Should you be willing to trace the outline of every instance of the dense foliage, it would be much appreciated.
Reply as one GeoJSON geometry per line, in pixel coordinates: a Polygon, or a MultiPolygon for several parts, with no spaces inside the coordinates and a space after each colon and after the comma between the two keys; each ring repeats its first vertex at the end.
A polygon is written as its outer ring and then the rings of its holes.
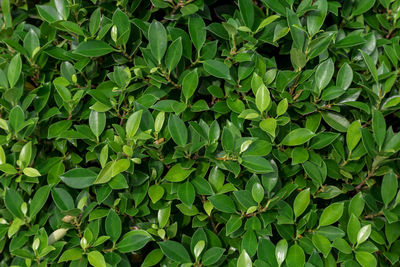
{"type": "Polygon", "coordinates": [[[400,257],[400,194],[398,189],[400,137],[399,63],[400,59],[400,0],[230,0],[56,0],[46,1],[0,0],[0,266],[224,266],[235,267],[360,266],[367,267],[397,265],[400,257]]]}

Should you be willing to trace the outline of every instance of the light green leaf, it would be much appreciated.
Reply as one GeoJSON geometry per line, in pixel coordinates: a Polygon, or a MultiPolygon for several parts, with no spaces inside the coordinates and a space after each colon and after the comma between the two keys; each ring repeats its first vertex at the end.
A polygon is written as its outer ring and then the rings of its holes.
{"type": "Polygon", "coordinates": [[[338,203],[338,202],[330,205],[326,208],[323,211],[319,220],[319,226],[325,226],[330,225],[334,223],[340,219],[343,213],[344,205],[344,203],[338,203]]]}
{"type": "Polygon", "coordinates": [[[104,112],[98,112],[93,110],[90,112],[89,121],[89,125],[91,130],[96,137],[99,137],[104,130],[106,125],[106,116],[104,112]]]}
{"type": "Polygon", "coordinates": [[[253,265],[250,257],[247,253],[246,250],[242,250],[242,252],[241,252],[237,262],[237,267],[252,267],[253,265]]]}
{"type": "Polygon", "coordinates": [[[300,216],[307,208],[309,204],[310,200],[310,190],[309,188],[300,192],[296,197],[294,201],[293,208],[294,213],[296,218],[300,216]]]}
{"type": "Polygon", "coordinates": [[[286,260],[286,263],[288,267],[293,267],[304,266],[305,262],[305,255],[303,249],[297,244],[293,244],[295,245],[291,246],[288,252],[286,260]]]}
{"type": "Polygon", "coordinates": [[[103,255],[98,251],[92,251],[90,252],[89,252],[87,256],[88,256],[88,260],[91,265],[95,267],[106,267],[106,263],[103,255]]]}
{"type": "Polygon", "coordinates": [[[350,124],[350,125],[347,130],[346,139],[347,146],[350,152],[351,151],[357,146],[357,145],[361,139],[361,128],[362,128],[361,124],[359,120],[357,120],[350,124]]]}
{"type": "Polygon", "coordinates": [[[288,248],[288,244],[286,240],[284,238],[277,243],[275,250],[275,256],[278,264],[280,267],[286,258],[288,248]]]}
{"type": "Polygon", "coordinates": [[[143,110],[139,110],[130,115],[130,116],[127,121],[126,126],[126,130],[127,138],[131,139],[134,137],[138,130],[140,125],[142,114],[143,110]]]}
{"type": "Polygon", "coordinates": [[[282,145],[293,146],[295,146],[303,144],[309,140],[315,135],[313,132],[306,128],[298,128],[292,131],[287,135],[285,137],[282,141],[282,145]]]}
{"type": "Polygon", "coordinates": [[[265,85],[261,85],[257,90],[256,97],[256,105],[261,114],[263,112],[269,107],[271,100],[269,91],[265,85]]]}
{"type": "Polygon", "coordinates": [[[320,92],[328,85],[332,78],[334,71],[334,65],[333,61],[330,57],[328,60],[326,60],[319,65],[315,73],[315,79],[317,88],[320,92]]]}
{"type": "Polygon", "coordinates": [[[10,87],[14,87],[16,84],[18,80],[21,75],[22,67],[22,62],[20,54],[16,54],[10,61],[8,68],[8,70],[7,75],[10,86],[10,87]]]}
{"type": "Polygon", "coordinates": [[[195,169],[189,168],[190,169],[185,168],[179,163],[172,166],[164,177],[165,180],[172,182],[180,182],[186,179],[194,170],[195,169]]]}

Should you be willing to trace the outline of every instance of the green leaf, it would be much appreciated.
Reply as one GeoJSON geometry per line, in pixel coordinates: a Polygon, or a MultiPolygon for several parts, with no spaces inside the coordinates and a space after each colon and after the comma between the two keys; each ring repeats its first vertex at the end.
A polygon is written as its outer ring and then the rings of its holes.
{"type": "Polygon", "coordinates": [[[277,116],[281,116],[282,115],[287,111],[288,107],[288,102],[287,98],[285,98],[281,100],[278,105],[276,110],[277,116]]]}
{"type": "Polygon", "coordinates": [[[281,266],[284,261],[285,261],[288,249],[288,244],[286,240],[284,238],[277,243],[275,250],[275,255],[278,265],[281,266]]]}
{"type": "Polygon", "coordinates": [[[6,28],[12,27],[12,18],[10,8],[10,1],[8,0],[3,0],[1,3],[2,14],[3,14],[4,19],[4,24],[6,28]]]}
{"type": "Polygon", "coordinates": [[[263,200],[264,196],[264,189],[260,183],[254,183],[252,189],[252,196],[254,200],[258,203],[259,203],[263,200]]]}
{"type": "Polygon", "coordinates": [[[114,51],[114,49],[109,45],[103,41],[99,40],[90,40],[86,42],[81,42],[73,52],[78,55],[86,57],[98,57],[106,55],[114,51]]]}
{"type": "Polygon", "coordinates": [[[343,116],[339,114],[331,112],[323,112],[321,113],[324,120],[329,126],[336,130],[340,132],[346,132],[350,124],[348,120],[343,116]]]}
{"type": "Polygon", "coordinates": [[[316,10],[312,10],[307,16],[307,28],[310,35],[310,36],[314,36],[320,29],[324,23],[328,10],[328,1],[326,0],[318,0],[312,5],[316,7],[316,10]]]}
{"type": "Polygon", "coordinates": [[[94,180],[93,184],[100,184],[109,182],[113,177],[113,176],[115,161],[110,161],[112,162],[109,162],[105,165],[97,176],[95,182],[94,180]]]}
{"type": "Polygon", "coordinates": [[[88,260],[91,265],[95,267],[106,267],[106,263],[103,255],[98,251],[92,251],[90,252],[89,252],[87,256],[88,256],[88,260]]]}
{"type": "Polygon", "coordinates": [[[112,19],[113,24],[116,26],[117,30],[117,38],[116,44],[119,45],[121,44],[124,45],[126,44],[129,38],[131,29],[131,26],[129,18],[125,13],[118,8],[114,11],[114,13],[112,19]]]}
{"type": "Polygon", "coordinates": [[[162,253],[161,249],[153,249],[152,251],[148,253],[141,266],[142,267],[149,267],[154,266],[161,261],[164,256],[163,251],[162,253]]]}
{"type": "Polygon", "coordinates": [[[365,251],[357,251],[355,254],[357,261],[362,267],[373,267],[377,266],[377,261],[375,257],[370,253],[365,251]]]}
{"type": "Polygon", "coordinates": [[[365,203],[362,193],[363,192],[358,192],[351,200],[348,208],[349,214],[349,215],[353,214],[357,217],[359,217],[364,209],[365,203]]]}
{"type": "Polygon", "coordinates": [[[51,189],[49,185],[45,185],[45,186],[40,187],[35,193],[31,201],[30,206],[30,210],[29,208],[30,214],[30,218],[32,218],[37,214],[38,214],[43,207],[47,200],[50,193],[50,189],[51,189]]]}
{"type": "Polygon", "coordinates": [[[350,152],[351,151],[357,146],[357,145],[361,139],[361,128],[362,128],[361,124],[359,120],[357,120],[350,124],[350,125],[347,130],[346,139],[347,146],[350,152]]]}
{"type": "Polygon", "coordinates": [[[105,227],[106,233],[110,238],[111,241],[116,242],[120,236],[122,231],[122,225],[120,217],[118,216],[114,210],[110,209],[110,210],[105,221],[105,227]]]}
{"type": "Polygon", "coordinates": [[[364,242],[368,239],[371,233],[371,225],[369,224],[364,226],[358,231],[357,236],[357,245],[359,245],[364,242]]]}
{"type": "Polygon", "coordinates": [[[24,47],[31,59],[37,53],[39,48],[40,48],[40,43],[39,39],[37,35],[33,29],[30,29],[28,33],[25,36],[23,44],[24,47]]]}
{"type": "Polygon", "coordinates": [[[179,185],[177,193],[178,197],[182,202],[183,203],[188,206],[192,206],[193,203],[195,199],[196,194],[194,186],[188,181],[186,181],[186,182],[179,185]]]}
{"type": "Polygon", "coordinates": [[[244,166],[251,171],[255,173],[266,173],[273,172],[274,170],[271,165],[269,161],[264,158],[260,156],[244,156],[242,159],[242,165],[244,166]]]}
{"type": "Polygon", "coordinates": [[[29,167],[27,167],[23,169],[23,172],[26,176],[31,177],[36,177],[41,176],[40,172],[37,169],[29,167]]]}
{"type": "Polygon", "coordinates": [[[99,112],[92,110],[90,113],[89,120],[89,124],[90,128],[94,135],[98,138],[104,130],[106,125],[106,116],[104,112],[99,112]]]}
{"type": "Polygon", "coordinates": [[[208,197],[208,201],[209,199],[211,203],[217,210],[227,213],[234,213],[236,212],[236,208],[234,203],[232,199],[226,195],[224,194],[218,194],[208,197]]]}
{"type": "Polygon", "coordinates": [[[7,163],[5,163],[0,165],[0,171],[1,171],[7,174],[13,175],[19,172],[11,165],[7,163]]]}
{"type": "Polygon", "coordinates": [[[350,86],[353,80],[353,71],[351,67],[348,63],[344,63],[338,72],[336,82],[336,86],[337,86],[344,90],[347,90],[350,86]]]}
{"type": "Polygon", "coordinates": [[[73,248],[65,251],[63,253],[60,257],[58,263],[69,261],[73,261],[78,260],[82,258],[82,253],[81,249],[77,248],[73,248]]]}
{"type": "Polygon", "coordinates": [[[70,187],[78,189],[82,189],[91,186],[96,179],[98,175],[94,172],[88,169],[80,168],[76,168],[68,171],[63,174],[60,175],[60,179],[67,185],[70,187]]]}
{"type": "Polygon", "coordinates": [[[148,31],[149,43],[151,51],[151,52],[160,65],[161,62],[162,57],[163,59],[165,53],[167,49],[167,33],[163,25],[159,22],[155,20],[153,20],[153,21],[150,25],[148,31]]]}
{"type": "Polygon", "coordinates": [[[71,195],[65,189],[59,188],[53,188],[51,191],[53,200],[58,208],[63,211],[70,210],[74,208],[74,201],[71,195]]]}
{"type": "Polygon", "coordinates": [[[306,128],[297,128],[289,133],[289,134],[285,136],[281,143],[283,144],[281,145],[294,146],[300,145],[305,143],[309,140],[315,135],[313,132],[306,128]]]}
{"type": "Polygon", "coordinates": [[[350,254],[352,253],[352,249],[349,244],[345,240],[341,238],[336,238],[332,243],[332,247],[333,247],[346,254],[350,254]]]}
{"type": "Polygon", "coordinates": [[[226,228],[225,231],[227,236],[228,236],[240,228],[242,224],[242,218],[236,215],[232,215],[226,224],[226,228]]]}
{"type": "Polygon", "coordinates": [[[225,249],[224,248],[216,247],[210,247],[202,256],[202,261],[201,261],[204,266],[209,266],[214,264],[218,262],[218,261],[222,256],[225,251],[225,249]]]}
{"type": "Polygon", "coordinates": [[[264,112],[270,104],[271,100],[269,91],[266,86],[262,85],[257,89],[256,98],[256,105],[261,114],[263,112],[264,112]]]}
{"type": "Polygon", "coordinates": [[[166,256],[172,260],[173,260],[180,263],[190,263],[191,261],[190,257],[185,247],[179,243],[174,241],[169,240],[162,242],[157,242],[160,247],[165,256],[166,256]]]}
{"type": "Polygon", "coordinates": [[[277,123],[276,119],[272,118],[267,118],[263,120],[262,120],[259,125],[262,130],[268,133],[273,137],[275,137],[276,133],[275,133],[277,125],[277,123]]]}
{"type": "Polygon", "coordinates": [[[257,29],[256,32],[258,32],[273,22],[277,19],[281,17],[278,15],[272,15],[262,20],[257,29]]]}
{"type": "Polygon", "coordinates": [[[357,235],[359,231],[361,228],[359,221],[355,215],[351,213],[350,218],[347,224],[347,235],[350,242],[354,244],[357,242],[357,235]]]}
{"type": "Polygon", "coordinates": [[[203,66],[206,72],[213,76],[217,77],[218,78],[229,80],[231,79],[229,69],[224,63],[218,60],[211,59],[203,62],[203,66]]]}
{"type": "Polygon", "coordinates": [[[126,132],[127,138],[131,139],[134,137],[138,130],[140,125],[143,110],[139,110],[130,115],[127,121],[126,126],[126,132]]]}
{"type": "Polygon", "coordinates": [[[319,220],[319,226],[325,226],[330,225],[334,223],[340,219],[343,213],[344,205],[343,203],[333,203],[323,210],[323,211],[319,220]]]}
{"type": "Polygon", "coordinates": [[[285,10],[286,3],[282,1],[268,0],[263,0],[264,3],[272,10],[279,14],[284,16],[286,15],[285,10]]]}
{"type": "Polygon", "coordinates": [[[309,154],[307,150],[307,149],[300,147],[295,147],[292,151],[291,158],[292,156],[292,165],[300,164],[306,162],[309,158],[309,154]]]}
{"type": "Polygon", "coordinates": [[[381,148],[384,142],[386,134],[386,123],[383,115],[380,111],[376,110],[373,110],[372,123],[373,134],[375,141],[378,145],[381,148]]]}
{"type": "Polygon", "coordinates": [[[16,84],[18,80],[21,75],[22,67],[22,62],[20,54],[18,53],[11,59],[8,68],[7,75],[10,86],[10,87],[14,87],[16,84]]]}
{"type": "Polygon", "coordinates": [[[169,118],[168,123],[168,128],[172,138],[177,145],[180,146],[185,146],[187,143],[188,136],[188,132],[186,127],[183,121],[179,117],[175,115],[171,115],[169,118]]]}
{"type": "MultiPolygon", "coordinates": [[[[293,67],[298,71],[299,71],[306,65],[307,61],[306,55],[300,49],[293,47],[290,51],[290,57],[293,67]]],[[[301,34],[305,35],[304,34],[303,31],[301,34]]]]}
{"type": "Polygon", "coordinates": [[[37,10],[41,18],[49,23],[51,23],[50,24],[63,19],[61,15],[57,12],[57,9],[52,6],[48,5],[36,5],[37,10]]]}
{"type": "Polygon", "coordinates": [[[6,189],[5,192],[4,202],[5,206],[10,213],[16,217],[23,219],[24,218],[24,214],[21,209],[21,206],[24,202],[21,196],[18,192],[11,189],[6,189]]]}
{"type": "Polygon", "coordinates": [[[365,63],[375,82],[378,83],[378,73],[375,65],[371,57],[367,54],[364,51],[360,50],[361,53],[365,63]]]}
{"type": "Polygon", "coordinates": [[[386,207],[387,207],[394,198],[396,196],[398,189],[398,183],[397,179],[396,174],[394,174],[392,170],[384,175],[383,180],[382,178],[381,193],[382,199],[386,207]]]}
{"type": "Polygon", "coordinates": [[[254,21],[254,6],[252,1],[250,0],[239,0],[238,3],[241,16],[247,27],[251,29],[253,25],[254,21]]]}
{"type": "Polygon", "coordinates": [[[163,187],[159,185],[151,185],[148,190],[148,194],[153,203],[155,203],[159,201],[162,197],[163,196],[165,191],[163,187]]]}
{"type": "Polygon", "coordinates": [[[159,210],[157,216],[158,221],[159,225],[159,228],[164,228],[168,222],[170,215],[171,210],[171,206],[170,205],[165,208],[159,210]]]}
{"type": "MultiPolygon", "coordinates": [[[[366,41],[363,37],[362,37],[358,35],[349,35],[347,36],[335,43],[335,46],[338,48],[347,48],[361,45],[367,42],[366,41]]],[[[345,64],[347,64],[346,62],[345,64]]]]}
{"type": "Polygon", "coordinates": [[[70,102],[72,97],[71,94],[71,93],[67,87],[65,87],[69,85],[69,81],[62,77],[57,77],[53,82],[54,86],[55,86],[58,93],[60,95],[64,102],[70,102]]]}
{"type": "Polygon", "coordinates": [[[20,106],[17,106],[13,107],[9,114],[10,124],[11,129],[13,129],[15,133],[17,133],[23,128],[25,117],[24,112],[20,106]]]}
{"type": "Polygon", "coordinates": [[[296,218],[300,216],[307,208],[309,204],[310,200],[310,190],[309,188],[300,192],[296,197],[294,201],[293,208],[294,213],[296,218]]]}
{"type": "Polygon", "coordinates": [[[179,163],[172,166],[164,177],[165,180],[172,182],[180,182],[185,180],[194,170],[195,169],[189,168],[190,169],[185,168],[179,163]]]}
{"type": "Polygon", "coordinates": [[[328,85],[331,80],[333,76],[334,70],[334,65],[333,61],[330,57],[328,60],[326,60],[320,64],[316,70],[315,75],[315,79],[317,88],[320,92],[328,85]]]}
{"type": "Polygon", "coordinates": [[[188,23],[189,33],[193,43],[199,54],[200,50],[205,42],[206,38],[206,31],[205,24],[203,20],[200,16],[196,15],[194,15],[189,17],[188,23]]]}
{"type": "Polygon", "coordinates": [[[116,247],[117,250],[122,253],[127,253],[136,251],[144,247],[152,238],[150,234],[143,230],[132,230],[124,235],[118,243],[116,247]]]}
{"type": "Polygon", "coordinates": [[[357,16],[362,14],[366,12],[371,9],[374,5],[375,4],[375,0],[366,0],[362,2],[356,2],[356,4],[353,10],[352,14],[353,16],[357,16]]]}
{"type": "Polygon", "coordinates": [[[165,58],[165,62],[168,70],[171,71],[176,67],[181,59],[182,55],[183,48],[182,47],[182,37],[179,37],[172,42],[168,48],[165,58]]]}
{"type": "Polygon", "coordinates": [[[96,34],[99,29],[100,24],[101,20],[101,10],[102,9],[98,8],[91,14],[89,21],[89,31],[92,36],[96,34]]]}
{"type": "Polygon", "coordinates": [[[289,267],[291,267],[304,266],[305,262],[305,255],[303,250],[298,244],[294,244],[294,245],[290,247],[287,256],[286,261],[286,265],[289,267]]]}
{"type": "Polygon", "coordinates": [[[312,237],[312,242],[315,247],[323,254],[324,258],[326,258],[331,250],[331,244],[329,240],[324,236],[319,234],[314,234],[312,237]]]}
{"type": "Polygon", "coordinates": [[[242,252],[241,252],[237,262],[237,267],[252,267],[253,265],[250,257],[247,253],[246,250],[242,250],[242,252]]]}
{"type": "Polygon", "coordinates": [[[198,85],[198,81],[199,81],[197,72],[198,71],[194,70],[190,72],[184,77],[182,84],[182,90],[184,97],[185,95],[186,102],[194,94],[196,89],[198,85]]]}
{"type": "MultiPolygon", "coordinates": [[[[297,15],[291,9],[287,8],[286,7],[286,12],[287,22],[293,41],[293,48],[297,48],[300,53],[303,49],[305,40],[305,33],[302,27],[302,25],[297,15]]],[[[280,37],[279,34],[278,37],[280,37]]]]}
{"type": "Polygon", "coordinates": [[[112,170],[112,177],[116,176],[117,175],[122,172],[126,171],[130,166],[130,160],[128,159],[118,159],[114,164],[112,170]]]}
{"type": "Polygon", "coordinates": [[[22,147],[22,148],[19,155],[19,162],[20,160],[23,164],[23,166],[27,166],[31,162],[32,156],[32,143],[31,141],[27,143],[22,147]]]}

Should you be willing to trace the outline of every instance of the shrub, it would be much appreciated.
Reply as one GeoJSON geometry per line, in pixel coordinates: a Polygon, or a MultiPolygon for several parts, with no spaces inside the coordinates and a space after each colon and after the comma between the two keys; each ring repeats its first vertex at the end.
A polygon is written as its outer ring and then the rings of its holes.
{"type": "Polygon", "coordinates": [[[304,266],[388,266],[398,264],[400,253],[400,196],[398,192],[400,136],[400,100],[398,79],[400,54],[399,33],[400,0],[339,0],[241,0],[229,1],[207,0],[69,0],[35,1],[1,0],[1,28],[0,81],[0,266],[227,266],[231,267],[304,266]]]}

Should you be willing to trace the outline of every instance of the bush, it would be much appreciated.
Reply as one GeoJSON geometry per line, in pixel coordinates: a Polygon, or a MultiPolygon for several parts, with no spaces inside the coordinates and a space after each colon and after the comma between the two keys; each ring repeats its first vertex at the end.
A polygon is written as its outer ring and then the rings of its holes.
{"type": "Polygon", "coordinates": [[[400,54],[399,34],[400,0],[333,1],[329,0],[243,0],[231,1],[209,0],[69,0],[35,1],[1,0],[1,28],[0,85],[0,266],[227,266],[231,267],[304,266],[388,266],[398,264],[400,253],[400,196],[398,192],[400,136],[400,100],[398,79],[400,54]]]}

